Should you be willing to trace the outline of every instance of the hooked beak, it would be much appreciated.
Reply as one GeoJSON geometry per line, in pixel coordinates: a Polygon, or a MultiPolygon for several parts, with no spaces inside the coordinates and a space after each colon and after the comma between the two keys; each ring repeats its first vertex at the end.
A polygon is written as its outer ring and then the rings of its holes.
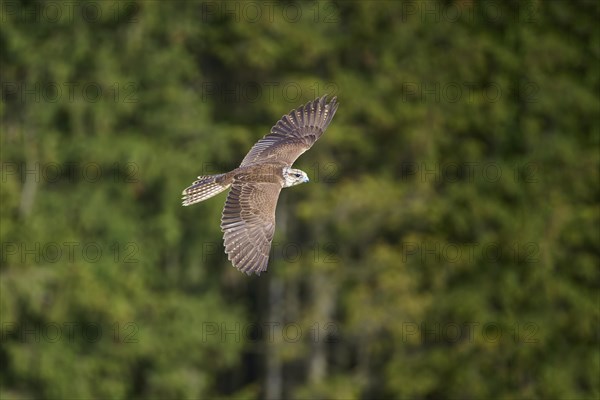
{"type": "Polygon", "coordinates": [[[310,181],[311,180],[307,177],[309,176],[306,176],[303,181],[303,183],[306,183],[310,181]]]}

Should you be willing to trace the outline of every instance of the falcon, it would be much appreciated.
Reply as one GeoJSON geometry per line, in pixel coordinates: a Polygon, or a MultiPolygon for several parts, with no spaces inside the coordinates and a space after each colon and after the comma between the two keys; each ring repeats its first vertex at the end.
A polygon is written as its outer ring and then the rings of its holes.
{"type": "Polygon", "coordinates": [[[221,219],[221,229],[224,234],[224,243],[225,251],[234,267],[250,276],[253,272],[258,275],[267,269],[271,245],[275,229],[275,214],[276,206],[281,189],[308,182],[309,178],[304,171],[292,168],[292,164],[320,138],[330,123],[338,107],[337,98],[333,97],[328,103],[326,95],[296,109],[283,116],[271,129],[270,133],[266,135],[256,143],[245,157],[238,168],[223,174],[197,176],[197,180],[182,192],[182,205],[187,206],[203,201],[229,189],[221,219]]]}

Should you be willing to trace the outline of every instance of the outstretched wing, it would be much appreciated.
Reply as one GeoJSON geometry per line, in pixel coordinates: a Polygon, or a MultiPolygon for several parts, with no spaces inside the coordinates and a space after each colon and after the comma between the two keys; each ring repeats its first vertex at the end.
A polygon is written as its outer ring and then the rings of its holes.
{"type": "Polygon", "coordinates": [[[243,160],[240,166],[246,166],[258,163],[279,161],[291,166],[295,160],[318,140],[330,123],[338,107],[335,96],[327,104],[325,95],[283,116],[272,128],[270,133],[257,142],[243,160]]]}
{"type": "Polygon", "coordinates": [[[277,183],[251,182],[235,181],[227,197],[221,220],[221,228],[224,233],[224,239],[225,251],[233,265],[241,271],[249,275],[253,273],[259,274],[267,269],[268,259],[275,228],[275,211],[277,202],[282,185],[277,183]]]}

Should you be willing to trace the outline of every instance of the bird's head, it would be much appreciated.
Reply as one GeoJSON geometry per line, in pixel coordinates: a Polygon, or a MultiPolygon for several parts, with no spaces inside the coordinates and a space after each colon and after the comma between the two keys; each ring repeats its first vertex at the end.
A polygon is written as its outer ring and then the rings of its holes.
{"type": "Polygon", "coordinates": [[[296,185],[303,183],[309,182],[309,179],[307,175],[304,171],[298,169],[288,168],[283,168],[283,175],[285,182],[284,187],[288,187],[296,185]]]}

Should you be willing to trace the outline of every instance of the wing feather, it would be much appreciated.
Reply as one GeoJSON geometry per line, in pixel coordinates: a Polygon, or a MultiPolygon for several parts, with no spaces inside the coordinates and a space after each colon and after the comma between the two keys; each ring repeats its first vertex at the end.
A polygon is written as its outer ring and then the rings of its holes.
{"type": "Polygon", "coordinates": [[[283,116],[271,129],[270,133],[256,143],[240,164],[241,167],[264,162],[283,162],[291,166],[295,160],[318,140],[330,123],[338,107],[337,98],[333,97],[328,103],[325,95],[296,109],[283,116]]]}
{"type": "Polygon", "coordinates": [[[224,233],[224,239],[225,251],[233,265],[241,271],[250,274],[254,273],[259,274],[267,269],[268,259],[275,228],[275,211],[277,202],[282,185],[279,183],[244,181],[235,180],[226,199],[221,222],[221,228],[224,233]]]}

